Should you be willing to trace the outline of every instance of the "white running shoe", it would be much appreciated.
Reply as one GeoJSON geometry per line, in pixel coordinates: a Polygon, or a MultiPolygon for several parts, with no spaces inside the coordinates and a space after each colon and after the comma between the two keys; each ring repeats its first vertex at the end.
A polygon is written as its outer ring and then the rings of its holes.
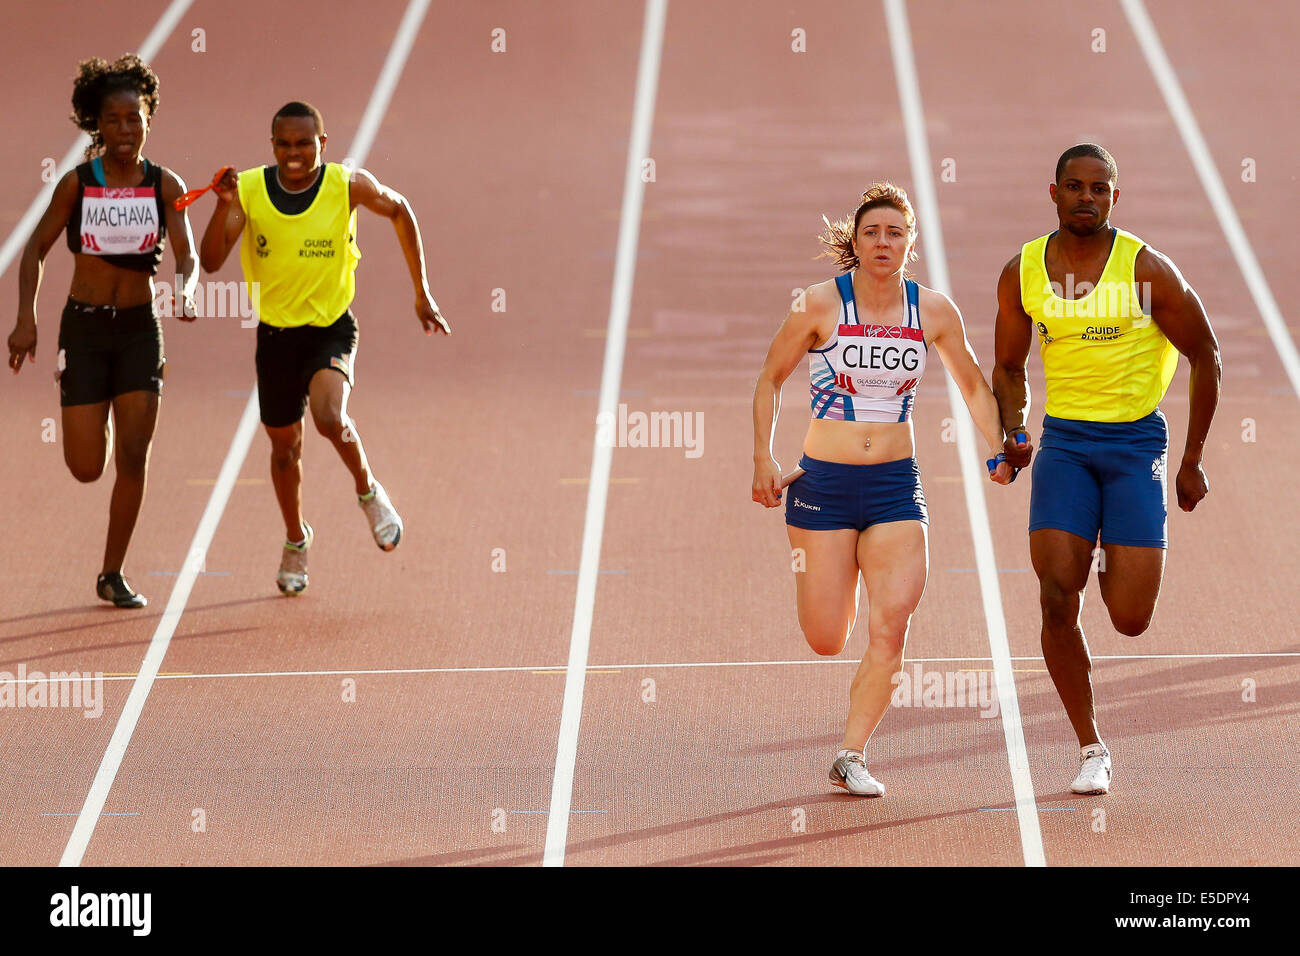
{"type": "Polygon", "coordinates": [[[855,795],[871,797],[884,796],[885,786],[870,774],[863,755],[858,752],[849,752],[836,758],[829,775],[831,782],[855,795]]]}
{"type": "Polygon", "coordinates": [[[1111,754],[1100,744],[1087,747],[1080,755],[1081,764],[1080,771],[1070,786],[1071,791],[1080,794],[1105,794],[1109,792],[1112,772],[1111,754]]]}
{"type": "Polygon", "coordinates": [[[380,549],[387,552],[395,549],[400,542],[403,530],[402,520],[394,508],[382,485],[373,481],[370,494],[357,497],[361,507],[369,521],[374,539],[380,549]]]}
{"type": "Polygon", "coordinates": [[[313,528],[304,523],[306,535],[305,540],[297,545],[286,542],[283,549],[281,565],[277,577],[277,585],[282,593],[289,596],[297,596],[308,586],[307,559],[309,550],[314,538],[313,528]]]}

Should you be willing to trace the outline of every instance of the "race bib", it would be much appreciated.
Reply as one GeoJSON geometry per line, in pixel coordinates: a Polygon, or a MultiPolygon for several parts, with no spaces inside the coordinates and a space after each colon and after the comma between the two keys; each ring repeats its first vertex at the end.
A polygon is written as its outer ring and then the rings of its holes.
{"type": "Polygon", "coordinates": [[[854,325],[839,325],[837,345],[830,356],[836,375],[836,386],[852,394],[901,395],[915,388],[925,369],[926,349],[922,329],[900,326],[854,325]]]}
{"type": "Polygon", "coordinates": [[[161,233],[154,187],[89,187],[84,188],[80,234],[80,252],[92,255],[113,255],[149,253],[157,244],[161,233]]]}

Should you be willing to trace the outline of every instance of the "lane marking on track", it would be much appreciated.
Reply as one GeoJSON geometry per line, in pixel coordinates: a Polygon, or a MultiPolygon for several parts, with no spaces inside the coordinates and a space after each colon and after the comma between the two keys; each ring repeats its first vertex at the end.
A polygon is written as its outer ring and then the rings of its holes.
{"type": "MultiPolygon", "coordinates": [[[[589,477],[563,477],[559,479],[561,484],[570,484],[574,485],[583,484],[587,484],[591,481],[589,477]]],[[[608,479],[610,484],[636,484],[641,481],[641,477],[620,477],[608,479]]]]}
{"type": "MultiPolygon", "coordinates": [[[[636,338],[649,337],[652,332],[648,329],[628,329],[624,331],[624,338],[629,337],[636,338]]],[[[604,337],[608,335],[609,330],[605,329],[583,329],[583,337],[596,338],[604,337]]]]}
{"type": "MultiPolygon", "coordinates": [[[[97,771],[79,817],[60,860],[59,866],[79,866],[101,813],[149,693],[196,580],[202,570],[208,550],[260,422],[256,386],[250,394],[183,565],[97,771]]],[[[358,167],[363,164],[430,0],[411,0],[401,21],[358,130],[352,149],[348,153],[358,167]]]]}
{"type": "MultiPolygon", "coordinates": [[[[353,669],[258,672],[222,672],[218,673],[166,672],[156,674],[155,679],[244,679],[341,676],[411,676],[431,674],[483,674],[506,673],[556,674],[569,672],[564,666],[508,665],[501,666],[353,669]]],[[[644,670],[749,667],[860,665],[860,659],[842,658],[836,659],[698,662],[666,662],[589,665],[587,673],[615,673],[625,670],[644,670]]],[[[1203,654],[1094,655],[1092,661],[1252,660],[1266,658],[1300,658],[1300,652],[1244,652],[1238,653],[1203,654]]],[[[992,663],[992,658],[953,657],[949,658],[909,658],[903,664],[928,663],[992,663]]],[[[16,684],[49,683],[51,678],[0,678],[0,685],[16,684]]],[[[102,674],[105,681],[134,679],[137,674],[102,674]]],[[[1041,657],[1010,657],[1011,661],[1043,662],[1041,657]]],[[[1019,672],[1047,672],[1035,669],[1015,669],[1019,672]]]]}
{"type": "MultiPolygon", "coordinates": [[[[950,375],[944,375],[949,401],[957,432],[957,443],[989,641],[996,677],[1000,709],[1025,866],[1046,866],[1011,660],[991,532],[983,490],[983,456],[978,453],[973,425],[959,391],[950,375]]],[[[907,139],[922,234],[927,237],[929,273],[932,287],[946,294],[951,292],[919,84],[904,0],[883,0],[896,78],[907,139]]]]}
{"type": "Polygon", "coordinates": [[[1295,396],[1300,397],[1300,357],[1263,271],[1256,257],[1193,113],[1142,0],[1120,0],[1189,155],[1257,308],[1289,379],[1295,396]]]}
{"type": "MultiPolygon", "coordinates": [[[[234,572],[228,571],[211,571],[201,570],[197,572],[197,576],[232,576],[234,572]]],[[[181,571],[151,571],[147,572],[148,576],[177,576],[185,572],[181,571]]]]}
{"type": "MultiPolygon", "coordinates": [[[[580,569],[547,569],[546,574],[565,575],[576,575],[580,573],[580,569]]],[[[624,569],[603,569],[596,572],[599,574],[629,574],[631,571],[624,569]]]]}
{"type": "MultiPolygon", "coordinates": [[[[80,133],[57,166],[53,182],[44,184],[0,248],[0,276],[4,273],[25,245],[48,206],[58,181],[77,165],[90,141],[90,137],[84,133],[80,133]]],[[[152,61],[181,18],[192,4],[193,0],[173,0],[160,17],[138,50],[137,55],[147,62],[152,61]]]]}
{"type": "MultiPolygon", "coordinates": [[[[626,343],[645,185],[640,174],[642,159],[648,156],[668,0],[646,0],[626,169],[608,327],[600,387],[597,422],[616,416],[626,343]]],[[[574,612],[543,861],[543,866],[562,866],[564,861],[584,687],[613,450],[610,443],[601,441],[601,428],[596,424],[574,612]]]]}
{"type": "MultiPolygon", "coordinates": [[[[1038,807],[1038,812],[1067,811],[1073,811],[1077,808],[1069,807],[1038,807]]],[[[1012,811],[1017,808],[1011,807],[982,807],[977,810],[984,812],[1012,811]]]]}

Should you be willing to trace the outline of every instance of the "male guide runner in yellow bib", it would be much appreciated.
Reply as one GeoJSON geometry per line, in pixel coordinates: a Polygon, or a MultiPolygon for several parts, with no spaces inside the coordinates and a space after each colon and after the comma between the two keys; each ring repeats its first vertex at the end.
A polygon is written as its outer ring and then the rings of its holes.
{"type": "Polygon", "coordinates": [[[1104,552],[1099,578],[1101,595],[1118,632],[1136,637],[1149,626],[1159,594],[1167,545],[1167,421],[1158,406],[1174,375],[1179,352],[1191,365],[1188,435],[1175,483],[1180,508],[1190,512],[1209,490],[1201,464],[1205,440],[1218,401],[1220,370],[1219,348],[1199,298],[1169,259],[1133,235],[1110,225],[1109,214],[1119,197],[1115,159],[1101,146],[1082,143],[1061,155],[1049,193],[1057,209],[1059,229],[1025,244],[1003,270],[999,281],[993,383],[1008,438],[1003,452],[1014,467],[1028,466],[1033,452],[1024,423],[1030,406],[1025,371],[1030,346],[1037,336],[1046,378],[1045,418],[1033,467],[1029,524],[1031,560],[1040,582],[1043,656],[1081,746],[1080,770],[1070,788],[1077,793],[1105,794],[1111,786],[1111,757],[1097,729],[1087,644],[1078,622],[1097,537],[1104,552]]]}
{"type": "Polygon", "coordinates": [[[354,479],[357,495],[378,547],[389,552],[399,545],[404,527],[383,486],[374,479],[356,426],[346,410],[352,384],[359,329],[350,309],[355,290],[357,208],[363,207],[393,221],[416,293],[415,312],[427,334],[451,332],[429,290],[418,224],[406,198],[379,183],[370,173],[320,161],[327,141],[322,118],[314,107],[297,101],[287,104],[273,117],[271,141],[277,165],[228,173],[214,189],[218,202],[201,243],[201,263],[207,272],[218,270],[237,241],[253,308],[258,316],[256,364],[261,418],[272,445],[270,473],[287,531],[276,585],[287,595],[299,594],[308,586],[307,555],[315,534],[301,514],[302,419],[309,404],[316,429],[331,442],[354,479]]]}
{"type": "Polygon", "coordinates": [[[355,295],[355,267],[362,256],[356,243],[357,210],[349,204],[349,171],[339,164],[326,163],[316,199],[301,215],[287,215],[276,208],[271,199],[263,166],[238,173],[238,198],[246,217],[257,224],[257,229],[244,229],[240,246],[240,260],[246,280],[250,283],[250,300],[260,321],[274,327],[331,326],[349,307],[355,295]]]}

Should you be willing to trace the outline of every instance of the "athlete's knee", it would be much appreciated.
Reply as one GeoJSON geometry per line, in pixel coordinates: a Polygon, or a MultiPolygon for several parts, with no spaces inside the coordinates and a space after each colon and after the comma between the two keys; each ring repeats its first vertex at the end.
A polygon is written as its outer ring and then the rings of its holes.
{"type": "Polygon", "coordinates": [[[273,440],[271,456],[273,467],[283,470],[296,466],[301,459],[302,445],[301,437],[291,440],[277,441],[273,440]]]}
{"type": "Polygon", "coordinates": [[[115,452],[116,464],[119,474],[142,475],[147,469],[151,445],[151,437],[146,437],[137,439],[118,434],[115,452]]]}
{"type": "Polygon", "coordinates": [[[350,430],[351,423],[339,408],[327,407],[319,410],[313,410],[313,420],[318,433],[333,442],[342,439],[346,432],[350,430]]]}
{"type": "Polygon", "coordinates": [[[907,633],[907,628],[872,629],[869,639],[869,652],[878,657],[901,658],[904,650],[907,633]]]}
{"type": "Polygon", "coordinates": [[[873,639],[879,634],[884,640],[901,642],[905,636],[910,625],[910,619],[916,608],[915,602],[891,600],[887,594],[870,605],[869,611],[870,631],[873,639]]]}
{"type": "Polygon", "coordinates": [[[804,624],[802,627],[805,638],[810,648],[817,654],[823,656],[836,656],[843,650],[853,626],[852,620],[848,622],[819,622],[815,624],[804,624]]]}
{"type": "Polygon", "coordinates": [[[1127,612],[1122,610],[1108,609],[1113,626],[1123,635],[1131,637],[1139,636],[1149,628],[1151,621],[1151,612],[1144,615],[1127,612]]]}
{"type": "Polygon", "coordinates": [[[1040,601],[1044,623],[1048,628],[1071,627],[1077,625],[1081,604],[1081,595],[1079,591],[1051,580],[1043,580],[1040,587],[1040,601]]]}
{"type": "Polygon", "coordinates": [[[82,483],[92,483],[101,477],[105,468],[106,462],[102,460],[97,461],[68,457],[65,461],[70,472],[75,479],[82,483]]]}

